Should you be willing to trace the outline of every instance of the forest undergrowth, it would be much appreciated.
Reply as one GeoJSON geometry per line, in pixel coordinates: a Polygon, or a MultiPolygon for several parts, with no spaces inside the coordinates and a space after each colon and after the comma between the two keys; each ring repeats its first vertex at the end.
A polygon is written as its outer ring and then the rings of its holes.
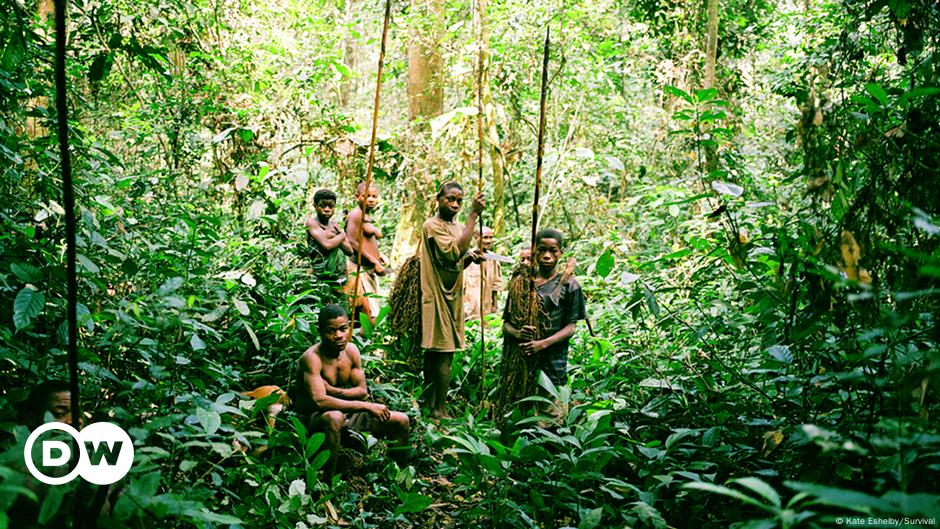
{"type": "MultiPolygon", "coordinates": [[[[455,359],[449,406],[454,419],[434,423],[421,415],[422,376],[384,311],[357,336],[372,397],[412,417],[410,463],[396,464],[374,437],[333,485],[321,482],[323,434],[310,432],[289,408],[269,428],[261,411],[278,396],[254,401],[241,393],[271,383],[289,390],[298,356],[317,340],[315,315],[330,291],[313,281],[303,246],[303,225],[318,187],[337,189],[341,211],[352,207],[352,190],[365,171],[369,124],[361,117],[370,100],[380,10],[350,2],[225,4],[166,0],[157,12],[141,2],[70,2],[70,133],[77,194],[81,402],[94,418],[124,425],[135,443],[135,463],[98,527],[601,528],[829,528],[853,519],[898,520],[901,527],[935,527],[940,513],[940,437],[937,420],[940,161],[939,12],[934,2],[909,0],[854,3],[729,1],[719,17],[718,81],[706,88],[701,48],[709,15],[699,6],[659,1],[570,3],[492,2],[488,15],[486,222],[497,227],[497,251],[514,257],[529,238],[540,59],[532,51],[547,22],[557,29],[541,224],[564,230],[587,301],[590,329],[582,322],[571,345],[568,385],[555,387],[545,377],[501,429],[492,415],[501,357],[501,317],[488,315],[482,353],[479,322],[468,322],[468,348],[455,359]]],[[[0,0],[0,315],[0,528],[19,529],[12,512],[24,505],[35,511],[36,527],[71,526],[78,482],[38,491],[22,465],[25,401],[30,388],[42,380],[66,377],[64,226],[50,71],[54,50],[34,5],[0,0]]],[[[383,198],[376,214],[385,253],[408,257],[413,218],[428,214],[435,186],[451,177],[470,183],[477,154],[471,66],[479,50],[466,27],[476,3],[435,3],[430,13],[396,3],[375,174],[383,198]],[[423,117],[409,104],[409,71],[435,49],[443,65],[441,112],[423,117]],[[438,38],[438,47],[423,48],[415,35],[438,38]]]]}

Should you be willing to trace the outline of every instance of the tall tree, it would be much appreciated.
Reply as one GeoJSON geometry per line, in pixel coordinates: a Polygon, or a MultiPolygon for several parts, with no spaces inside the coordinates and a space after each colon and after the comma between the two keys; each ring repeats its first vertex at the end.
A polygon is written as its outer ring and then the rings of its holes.
{"type": "Polygon", "coordinates": [[[407,189],[402,195],[401,220],[397,228],[391,260],[397,262],[412,254],[416,249],[422,224],[427,210],[425,202],[436,166],[434,154],[427,149],[428,142],[421,139],[427,132],[427,122],[442,113],[444,94],[443,63],[440,47],[444,24],[441,0],[411,0],[412,29],[407,46],[407,107],[416,155],[411,165],[405,185],[407,189]]]}
{"type": "MultiPolygon", "coordinates": [[[[707,33],[705,74],[704,88],[717,88],[716,83],[716,71],[718,47],[718,0],[708,0],[707,5],[707,33]]],[[[706,169],[709,174],[719,168],[715,144],[709,144],[705,146],[705,153],[706,169]]]]}
{"type": "Polygon", "coordinates": [[[482,72],[480,77],[483,113],[484,137],[488,148],[493,175],[492,227],[497,234],[502,233],[504,224],[505,160],[501,148],[502,144],[496,122],[497,114],[490,87],[489,66],[489,43],[490,35],[486,20],[486,12],[487,0],[477,0],[475,15],[479,41],[478,42],[482,72]]]}

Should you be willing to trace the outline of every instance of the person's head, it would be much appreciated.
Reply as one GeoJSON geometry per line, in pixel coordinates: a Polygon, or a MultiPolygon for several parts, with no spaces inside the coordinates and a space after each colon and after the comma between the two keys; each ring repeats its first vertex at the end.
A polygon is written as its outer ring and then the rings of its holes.
{"type": "Polygon", "coordinates": [[[531,246],[524,246],[520,251],[519,258],[520,262],[523,266],[527,267],[531,265],[531,246]]]}
{"type": "Polygon", "coordinates": [[[463,189],[456,181],[450,181],[441,185],[437,194],[438,208],[438,213],[440,217],[446,220],[452,220],[459,211],[462,205],[463,197],[463,189]]]}
{"type": "Polygon", "coordinates": [[[318,329],[323,346],[329,350],[335,352],[341,351],[347,345],[351,328],[347,312],[343,307],[335,304],[327,304],[321,308],[318,317],[318,329]]]}
{"type": "Polygon", "coordinates": [[[375,184],[373,183],[369,186],[368,193],[366,193],[366,182],[360,182],[357,187],[356,192],[356,201],[361,207],[364,201],[365,203],[365,211],[372,211],[378,204],[379,201],[378,196],[378,190],[375,184]]]}
{"type": "Polygon", "coordinates": [[[554,270],[563,252],[564,239],[561,232],[554,229],[547,228],[539,230],[536,234],[536,246],[534,256],[541,272],[548,272],[554,270]]]}
{"type": "Polygon", "coordinates": [[[328,221],[333,216],[335,209],[337,197],[333,191],[328,189],[319,189],[314,196],[314,202],[316,213],[321,221],[328,221]]]}
{"type": "Polygon", "coordinates": [[[71,391],[68,383],[61,380],[49,380],[38,384],[30,391],[25,404],[27,417],[27,422],[30,427],[36,427],[44,422],[46,412],[51,413],[54,422],[71,423],[72,419],[71,412],[71,391]]]}
{"type": "Polygon", "coordinates": [[[481,243],[482,241],[482,247],[484,251],[488,251],[492,248],[494,241],[494,233],[492,229],[488,227],[483,227],[480,233],[481,243]]]}

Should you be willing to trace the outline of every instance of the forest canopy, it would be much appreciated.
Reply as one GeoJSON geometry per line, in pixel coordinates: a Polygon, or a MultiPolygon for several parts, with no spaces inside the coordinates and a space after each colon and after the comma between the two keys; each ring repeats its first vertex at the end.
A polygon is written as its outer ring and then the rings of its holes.
{"type": "Polygon", "coordinates": [[[0,0],[0,527],[306,527],[753,528],[830,527],[856,519],[896,520],[901,527],[935,527],[940,516],[940,349],[940,5],[929,0],[704,0],[392,0],[384,40],[385,0],[158,0],[0,0]],[[502,291],[494,314],[466,318],[466,346],[454,356],[447,398],[453,419],[432,420],[422,403],[426,387],[414,343],[388,305],[391,286],[421,246],[422,226],[437,210],[441,183],[460,182],[467,197],[456,221],[469,221],[473,195],[482,190],[486,203],[477,223],[494,230],[492,253],[516,261],[537,227],[558,229],[565,237],[560,266],[583,290],[587,317],[572,335],[563,384],[533,373],[527,398],[497,411],[506,372],[502,291]],[[335,222],[357,208],[357,185],[370,178],[378,204],[369,211],[389,273],[378,277],[375,315],[352,315],[370,399],[410,419],[408,459],[396,458],[393,443],[367,434],[334,482],[323,477],[325,435],[309,428],[291,405],[269,422],[265,414],[282,394],[248,392],[275,385],[294,396],[298,357],[323,338],[317,314],[336,293],[312,270],[305,222],[317,216],[313,195],[324,187],[336,192],[335,222]],[[99,503],[86,483],[38,488],[22,462],[35,386],[69,377],[67,218],[75,217],[77,400],[89,421],[122,425],[135,445],[134,467],[99,503]],[[70,165],[76,206],[66,208],[62,166],[70,165]],[[57,54],[54,17],[66,18],[65,55],[57,54]],[[65,92],[55,82],[56,57],[65,57],[65,92]],[[69,165],[60,151],[60,122],[68,131],[69,165]],[[550,35],[542,106],[543,45],[550,35]],[[539,150],[540,112],[544,107],[544,137],[539,150]],[[54,103],[64,94],[68,120],[54,103]]]}

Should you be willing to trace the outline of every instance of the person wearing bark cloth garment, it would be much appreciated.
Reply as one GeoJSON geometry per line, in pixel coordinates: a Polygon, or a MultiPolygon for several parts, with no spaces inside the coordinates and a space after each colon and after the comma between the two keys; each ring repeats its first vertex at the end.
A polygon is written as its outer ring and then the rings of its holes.
{"type": "Polygon", "coordinates": [[[338,301],[346,281],[346,255],[352,255],[352,249],[346,234],[335,221],[331,220],[335,210],[337,196],[333,191],[326,189],[319,189],[314,196],[315,216],[308,218],[305,224],[307,234],[308,254],[312,261],[313,272],[317,281],[330,287],[331,295],[335,297],[334,301],[338,301]]]}
{"type": "Polygon", "coordinates": [[[581,287],[572,275],[563,280],[556,267],[562,255],[564,242],[562,233],[553,229],[542,229],[536,233],[536,248],[532,256],[537,262],[538,272],[535,278],[537,293],[544,303],[544,308],[550,319],[550,324],[542,339],[538,339],[537,332],[534,326],[527,325],[517,328],[510,324],[511,316],[508,312],[509,303],[503,315],[504,322],[503,327],[505,340],[514,340],[522,343],[523,352],[528,355],[536,355],[536,366],[545,373],[556,386],[567,384],[567,360],[570,339],[575,332],[577,321],[586,319],[586,308],[581,287]]]}
{"type": "MultiPolygon", "coordinates": [[[[504,286],[499,262],[487,258],[481,264],[471,263],[464,271],[464,297],[465,319],[469,320],[478,319],[480,315],[480,298],[481,290],[480,283],[483,282],[483,311],[484,315],[495,313],[498,309],[497,304],[497,296],[504,286]]],[[[481,237],[483,252],[489,252],[492,248],[494,240],[493,230],[487,227],[483,227],[481,237]]]]}
{"type": "Polygon", "coordinates": [[[298,361],[296,374],[297,400],[295,409],[311,430],[325,432],[325,446],[330,450],[330,458],[325,468],[326,483],[330,484],[339,462],[339,450],[344,429],[360,432],[369,431],[377,436],[392,439],[397,446],[392,455],[404,456],[410,429],[410,422],[407,414],[390,410],[386,405],[366,401],[369,395],[358,348],[349,341],[352,329],[346,311],[338,305],[328,304],[321,309],[318,318],[318,328],[321,340],[305,351],[298,361]]]}
{"type": "MultiPolygon", "coordinates": [[[[377,301],[373,298],[367,298],[365,294],[374,294],[378,292],[378,283],[377,276],[385,275],[386,258],[379,251],[377,240],[383,237],[381,230],[373,224],[371,216],[379,201],[377,187],[373,184],[366,193],[366,182],[360,182],[357,188],[356,197],[357,206],[348,215],[346,221],[346,235],[353,252],[347,261],[346,268],[348,277],[346,286],[348,294],[352,300],[350,306],[355,307],[354,313],[361,308],[373,325],[379,309],[377,301]],[[357,255],[361,251],[361,267],[358,284],[358,292],[354,293],[350,291],[356,286],[357,255]],[[361,249],[359,236],[360,225],[362,230],[361,249]]],[[[353,313],[355,321],[359,321],[353,313]]]]}
{"type": "Polygon", "coordinates": [[[463,191],[460,185],[452,181],[443,184],[437,195],[438,213],[423,224],[422,243],[419,249],[421,301],[421,347],[424,351],[425,402],[432,418],[446,418],[445,405],[454,351],[464,348],[463,269],[472,262],[480,262],[482,257],[474,251],[468,252],[473,238],[476,221],[485,206],[482,194],[475,196],[466,225],[461,225],[454,220],[462,205],[463,191]]]}

